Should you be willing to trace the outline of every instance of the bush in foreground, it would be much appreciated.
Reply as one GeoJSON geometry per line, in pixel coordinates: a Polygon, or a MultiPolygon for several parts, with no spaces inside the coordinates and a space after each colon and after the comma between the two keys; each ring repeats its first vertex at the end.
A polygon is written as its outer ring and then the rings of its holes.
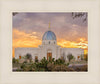
{"type": "Polygon", "coordinates": [[[54,60],[54,59],[51,61],[46,60],[45,56],[40,62],[36,62],[32,63],[34,62],[27,63],[29,62],[24,62],[21,64],[19,65],[21,66],[19,66],[17,71],[87,71],[87,65],[80,67],[75,67],[77,66],[72,67],[68,67],[69,65],[69,63],[65,63],[65,61],[60,59],[54,60]]]}

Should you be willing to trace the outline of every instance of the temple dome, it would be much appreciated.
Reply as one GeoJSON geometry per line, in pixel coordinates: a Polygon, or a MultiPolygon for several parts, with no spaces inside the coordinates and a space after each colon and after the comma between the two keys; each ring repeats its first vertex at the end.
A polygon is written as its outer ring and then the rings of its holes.
{"type": "Polygon", "coordinates": [[[50,31],[45,32],[43,36],[42,40],[56,40],[56,35],[53,33],[55,32],[53,32],[49,30],[50,31]]]}

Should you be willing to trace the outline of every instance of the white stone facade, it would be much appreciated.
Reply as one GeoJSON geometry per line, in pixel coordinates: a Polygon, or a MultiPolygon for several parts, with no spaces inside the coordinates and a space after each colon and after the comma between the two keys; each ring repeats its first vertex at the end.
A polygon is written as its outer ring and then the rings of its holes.
{"type": "Polygon", "coordinates": [[[20,55],[21,56],[24,56],[28,53],[32,55],[32,59],[35,60],[35,56],[39,57],[38,58],[38,60],[41,60],[44,56],[47,60],[47,54],[50,53],[51,53],[53,59],[54,57],[56,59],[61,58],[62,55],[67,62],[67,55],[70,53],[74,56],[77,61],[78,57],[79,56],[84,55],[84,49],[78,48],[61,48],[61,47],[57,45],[56,38],[56,37],[50,34],[52,34],[54,32],[51,33],[50,32],[48,37],[48,33],[47,35],[46,33],[47,37],[46,35],[44,39],[44,35],[42,41],[42,45],[41,45],[37,48],[15,48],[15,58],[18,59],[20,55]],[[50,36],[51,35],[51,38],[50,36]]]}

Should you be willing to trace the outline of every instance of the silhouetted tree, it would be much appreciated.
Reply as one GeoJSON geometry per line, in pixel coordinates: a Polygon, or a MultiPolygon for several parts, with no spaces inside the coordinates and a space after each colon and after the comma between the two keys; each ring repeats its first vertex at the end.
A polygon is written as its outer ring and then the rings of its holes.
{"type": "Polygon", "coordinates": [[[86,12],[81,12],[75,13],[77,12],[72,12],[72,15],[73,19],[77,18],[84,17],[83,20],[83,22],[87,20],[87,16],[88,16],[86,12]]]}
{"type": "Polygon", "coordinates": [[[70,52],[67,56],[67,57],[69,61],[70,62],[73,58],[73,56],[70,52]]]}
{"type": "Polygon", "coordinates": [[[12,15],[14,16],[19,13],[17,12],[13,12],[12,15]]]}

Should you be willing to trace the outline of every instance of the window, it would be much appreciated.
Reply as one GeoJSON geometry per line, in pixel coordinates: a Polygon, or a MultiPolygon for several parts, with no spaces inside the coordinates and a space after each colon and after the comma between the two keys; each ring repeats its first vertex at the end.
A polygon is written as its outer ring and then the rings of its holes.
{"type": "Polygon", "coordinates": [[[21,56],[19,56],[19,59],[21,59],[21,56]]]}
{"type": "Polygon", "coordinates": [[[50,45],[50,40],[49,43],[50,45]]]}
{"type": "Polygon", "coordinates": [[[35,56],[35,62],[38,62],[38,56],[35,56]]]}
{"type": "Polygon", "coordinates": [[[52,60],[52,53],[47,53],[47,58],[48,62],[50,60],[52,60]]]}

